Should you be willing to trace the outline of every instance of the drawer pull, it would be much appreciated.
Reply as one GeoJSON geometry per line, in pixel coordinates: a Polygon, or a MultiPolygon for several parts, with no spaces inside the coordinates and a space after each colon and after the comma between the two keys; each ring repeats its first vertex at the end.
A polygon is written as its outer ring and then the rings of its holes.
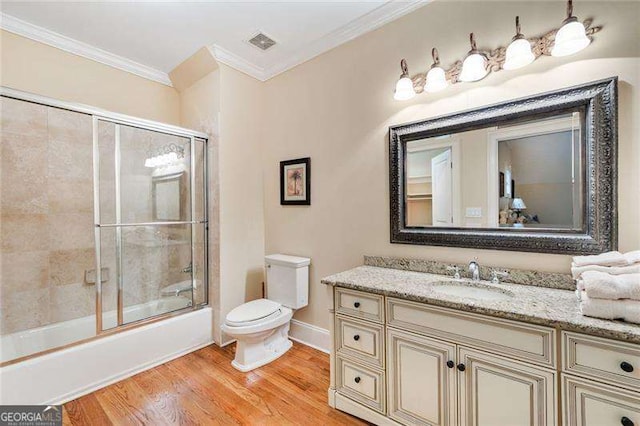
{"type": "Polygon", "coordinates": [[[354,378],[355,383],[360,383],[361,379],[358,375],[357,377],[354,378]]]}
{"type": "Polygon", "coordinates": [[[446,364],[448,368],[453,368],[455,367],[455,363],[453,361],[449,360],[446,364]]]}
{"type": "Polygon", "coordinates": [[[630,373],[634,371],[634,367],[630,364],[626,362],[623,361],[620,365],[620,368],[624,371],[628,373],[630,373]]]}
{"type": "Polygon", "coordinates": [[[357,341],[360,339],[360,336],[356,334],[356,335],[353,336],[353,338],[356,342],[357,341]]]}
{"type": "Polygon", "coordinates": [[[359,308],[360,306],[360,302],[354,302],[354,306],[355,308],[359,308]]]}
{"type": "Polygon", "coordinates": [[[466,368],[464,364],[463,365],[462,363],[457,365],[457,369],[462,372],[464,372],[466,368]]]}
{"type": "Polygon", "coordinates": [[[621,419],[621,424],[624,426],[634,426],[634,422],[630,419],[627,417],[623,416],[621,419]]]}

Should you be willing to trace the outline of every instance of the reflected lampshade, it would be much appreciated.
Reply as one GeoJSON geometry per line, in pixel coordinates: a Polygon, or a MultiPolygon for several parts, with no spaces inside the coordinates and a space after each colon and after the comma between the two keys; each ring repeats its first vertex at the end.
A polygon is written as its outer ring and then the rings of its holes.
{"type": "Polygon", "coordinates": [[[512,209],[517,210],[523,210],[527,208],[522,198],[514,198],[512,202],[512,209]]]}

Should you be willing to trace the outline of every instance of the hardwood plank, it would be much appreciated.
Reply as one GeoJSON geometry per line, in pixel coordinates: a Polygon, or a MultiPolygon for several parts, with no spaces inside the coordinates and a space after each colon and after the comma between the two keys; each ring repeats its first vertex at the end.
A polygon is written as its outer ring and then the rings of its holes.
{"type": "Polygon", "coordinates": [[[222,348],[212,345],[151,369],[68,403],[64,405],[64,425],[128,425],[132,424],[149,425],[278,425],[364,425],[368,423],[332,408],[327,405],[327,391],[329,384],[329,355],[294,342],[293,348],[279,359],[265,366],[248,373],[242,373],[234,369],[230,363],[234,356],[234,345],[222,348]]]}

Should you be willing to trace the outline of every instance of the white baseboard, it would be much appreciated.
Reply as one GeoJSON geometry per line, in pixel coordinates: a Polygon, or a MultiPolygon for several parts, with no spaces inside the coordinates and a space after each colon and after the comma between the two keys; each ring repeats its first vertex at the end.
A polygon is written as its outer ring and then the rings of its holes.
{"type": "Polygon", "coordinates": [[[325,353],[330,353],[331,343],[329,330],[324,329],[292,318],[291,322],[289,334],[290,339],[297,342],[321,351],[325,353]]]}

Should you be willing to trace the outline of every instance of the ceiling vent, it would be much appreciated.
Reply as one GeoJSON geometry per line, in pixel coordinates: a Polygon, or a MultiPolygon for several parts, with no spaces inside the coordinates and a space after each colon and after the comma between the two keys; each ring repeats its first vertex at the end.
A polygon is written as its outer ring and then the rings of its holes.
{"type": "Polygon", "coordinates": [[[265,51],[275,45],[276,43],[275,41],[263,33],[260,32],[247,41],[254,46],[264,51],[265,51]]]}

